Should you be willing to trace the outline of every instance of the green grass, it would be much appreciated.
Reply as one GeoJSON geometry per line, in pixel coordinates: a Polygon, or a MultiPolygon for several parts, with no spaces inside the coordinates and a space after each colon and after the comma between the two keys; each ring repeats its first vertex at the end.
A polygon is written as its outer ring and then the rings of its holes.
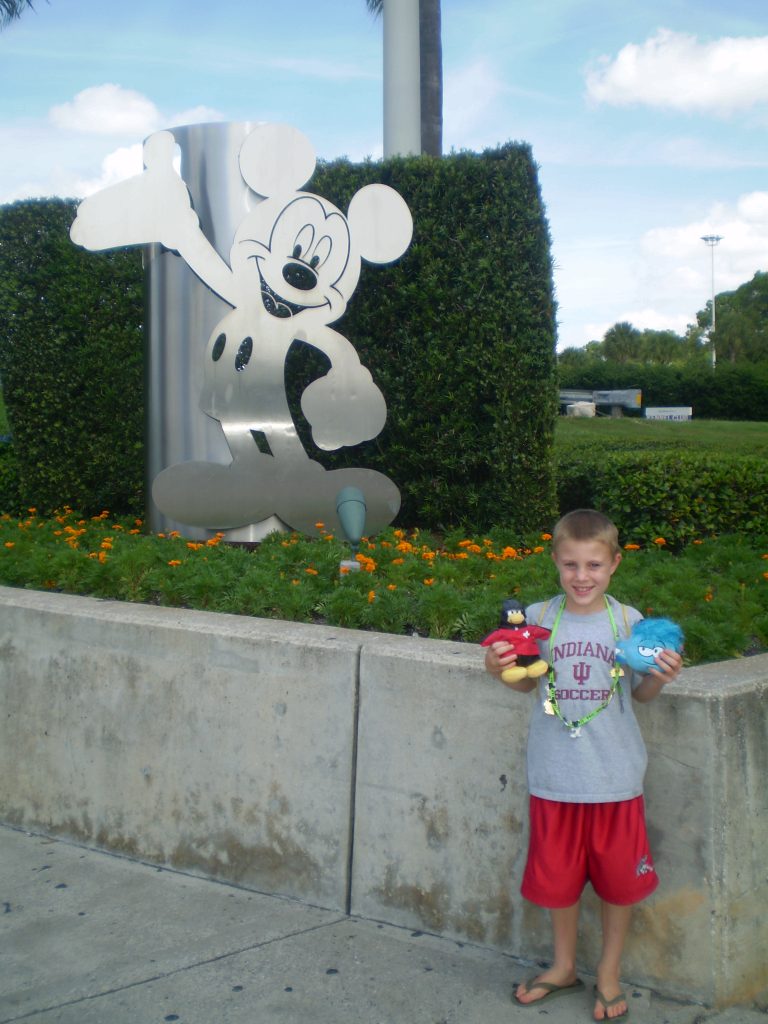
{"type": "Polygon", "coordinates": [[[705,450],[748,455],[768,455],[768,422],[694,420],[679,422],[646,420],[638,417],[623,417],[616,419],[609,417],[588,418],[559,417],[556,425],[555,442],[558,450],[599,443],[609,449],[654,448],[652,447],[705,450]]]}

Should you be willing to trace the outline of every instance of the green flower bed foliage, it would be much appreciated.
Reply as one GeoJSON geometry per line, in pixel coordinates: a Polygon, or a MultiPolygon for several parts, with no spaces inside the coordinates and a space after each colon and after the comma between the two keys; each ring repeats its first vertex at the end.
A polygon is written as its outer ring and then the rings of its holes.
{"type": "Polygon", "coordinates": [[[691,406],[696,419],[768,421],[768,363],[719,363],[714,372],[708,363],[700,361],[671,366],[607,362],[596,359],[577,366],[561,365],[558,372],[559,386],[564,389],[597,390],[640,388],[644,406],[691,406]]]}
{"type": "MultiPolygon", "coordinates": [[[[140,520],[101,513],[88,519],[67,508],[51,518],[40,517],[33,507],[24,517],[0,516],[0,584],[114,599],[477,643],[498,624],[501,601],[512,594],[526,604],[556,596],[558,584],[547,532],[516,542],[512,531],[498,529],[468,537],[457,531],[439,538],[419,531],[388,530],[360,546],[359,572],[342,574],[339,561],[349,558],[349,549],[318,524],[316,538],[274,533],[253,551],[220,543],[221,534],[204,543],[188,541],[176,533],[147,536],[140,520]]],[[[758,537],[729,536],[695,541],[675,556],[661,538],[644,548],[629,544],[610,591],[645,614],[665,615],[679,621],[686,635],[686,659],[689,664],[721,660],[768,648],[768,534],[758,537]]]]}
{"type": "Polygon", "coordinates": [[[597,441],[593,446],[579,445],[578,454],[568,447],[558,453],[558,497],[561,513],[584,507],[597,507],[615,522],[620,533],[627,541],[647,544],[662,536],[668,545],[676,549],[698,538],[736,532],[746,535],[768,534],[768,464],[764,457],[708,452],[657,450],[648,452],[609,450],[597,441]]]}
{"type": "Polygon", "coordinates": [[[31,200],[0,207],[0,377],[13,439],[13,455],[0,454],[0,500],[5,511],[27,503],[49,511],[59,506],[62,494],[70,495],[86,513],[108,505],[125,511],[143,508],[143,364],[141,326],[143,317],[141,257],[137,250],[93,255],[73,245],[67,233],[75,214],[75,202],[62,200],[31,200]],[[10,461],[15,462],[17,477],[9,483],[10,461]]]}
{"type": "MultiPolygon", "coordinates": [[[[375,441],[338,455],[316,455],[327,465],[366,465],[390,475],[402,490],[403,507],[398,521],[435,529],[466,523],[485,530],[501,517],[522,533],[551,518],[555,507],[551,452],[556,409],[554,304],[548,230],[534,163],[527,145],[509,144],[480,154],[462,153],[438,159],[423,157],[355,165],[343,160],[321,166],[309,186],[345,210],[356,189],[377,181],[395,188],[407,202],[414,218],[414,240],[403,258],[390,268],[364,266],[359,285],[338,328],[353,343],[386,397],[389,413],[386,428],[375,441]]],[[[294,410],[309,369],[296,352],[289,373],[294,410]]]]}

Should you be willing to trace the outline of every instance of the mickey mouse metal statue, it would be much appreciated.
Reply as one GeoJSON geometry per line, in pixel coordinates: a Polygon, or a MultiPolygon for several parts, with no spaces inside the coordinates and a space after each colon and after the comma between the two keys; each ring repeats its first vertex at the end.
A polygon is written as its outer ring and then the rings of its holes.
{"type": "Polygon", "coordinates": [[[349,341],[329,326],[342,316],[359,279],[362,259],[382,265],[400,258],[410,243],[413,222],[405,201],[387,185],[364,186],[352,198],[346,214],[321,197],[300,190],[316,167],[313,148],[301,131],[284,124],[262,124],[247,135],[239,151],[239,171],[254,201],[235,232],[228,264],[205,237],[185,183],[174,168],[174,134],[166,130],[150,136],[144,145],[144,173],[83,200],[71,229],[72,240],[90,250],[157,242],[179,254],[198,277],[233,308],[212,330],[202,357],[200,408],[220,423],[233,461],[227,465],[193,460],[168,466],[156,476],[151,489],[155,503],[165,514],[182,523],[213,529],[232,528],[275,517],[293,529],[311,533],[316,519],[337,526],[336,499],[345,486],[358,488],[365,496],[368,529],[373,533],[393,520],[400,506],[399,490],[386,476],[368,469],[325,470],[303,447],[289,408],[284,383],[285,358],[294,340],[304,341],[324,353],[332,363],[328,372],[311,383],[301,396],[301,409],[311,427],[314,444],[326,451],[374,439],[385,425],[386,401],[349,341]]]}

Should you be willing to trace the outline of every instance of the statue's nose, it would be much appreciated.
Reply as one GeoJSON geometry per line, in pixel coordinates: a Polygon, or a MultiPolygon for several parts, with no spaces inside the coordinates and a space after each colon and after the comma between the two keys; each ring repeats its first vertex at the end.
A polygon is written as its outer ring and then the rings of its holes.
{"type": "Polygon", "coordinates": [[[314,271],[305,264],[301,263],[288,262],[283,267],[282,274],[285,281],[291,286],[304,291],[312,290],[317,285],[317,277],[314,271]]]}

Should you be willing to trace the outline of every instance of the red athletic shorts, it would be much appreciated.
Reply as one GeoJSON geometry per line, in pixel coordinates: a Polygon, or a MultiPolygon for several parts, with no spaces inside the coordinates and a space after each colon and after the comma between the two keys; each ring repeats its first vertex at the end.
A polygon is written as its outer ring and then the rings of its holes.
{"type": "Polygon", "coordinates": [[[643,900],[656,889],[658,880],[649,849],[642,796],[625,801],[597,804],[556,802],[530,796],[530,834],[528,858],[521,888],[522,895],[535,904],[552,909],[570,907],[578,901],[587,881],[591,883],[598,896],[608,904],[629,905],[643,900]]]}

